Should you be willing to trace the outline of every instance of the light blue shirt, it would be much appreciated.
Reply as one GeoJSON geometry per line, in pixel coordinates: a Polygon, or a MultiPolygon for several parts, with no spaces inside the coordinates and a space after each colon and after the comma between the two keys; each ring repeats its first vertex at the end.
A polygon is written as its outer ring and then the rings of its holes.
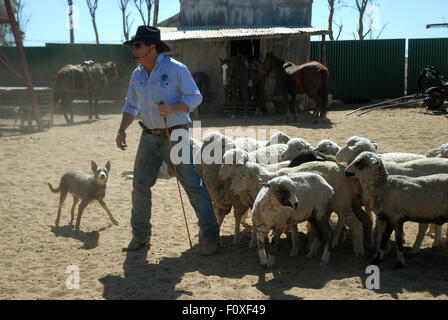
{"type": "Polygon", "coordinates": [[[122,111],[130,114],[136,117],[139,111],[143,124],[150,129],[164,129],[165,125],[163,117],[161,117],[155,102],[163,101],[169,103],[183,102],[190,108],[190,112],[174,112],[166,118],[168,127],[190,123],[189,113],[196,109],[202,101],[202,96],[188,68],[184,64],[160,53],[156,60],[156,65],[149,76],[144,65],[139,65],[133,72],[131,77],[126,99],[126,104],[122,111]]]}

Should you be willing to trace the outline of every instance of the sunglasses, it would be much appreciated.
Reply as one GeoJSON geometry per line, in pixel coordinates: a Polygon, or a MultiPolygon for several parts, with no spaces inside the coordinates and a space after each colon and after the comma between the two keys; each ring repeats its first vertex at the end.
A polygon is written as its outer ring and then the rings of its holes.
{"type": "Polygon", "coordinates": [[[132,45],[134,46],[131,46],[135,49],[139,49],[145,44],[141,42],[139,42],[132,45]]]}

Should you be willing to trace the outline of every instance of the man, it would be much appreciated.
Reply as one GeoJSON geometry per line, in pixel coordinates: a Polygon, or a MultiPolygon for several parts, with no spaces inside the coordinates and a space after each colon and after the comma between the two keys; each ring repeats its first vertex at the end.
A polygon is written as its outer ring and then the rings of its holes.
{"type": "MultiPolygon", "coordinates": [[[[146,246],[149,247],[151,234],[151,188],[155,183],[163,160],[173,170],[173,166],[170,156],[170,149],[165,127],[165,117],[170,133],[174,130],[185,130],[188,138],[188,125],[191,121],[188,115],[202,102],[202,97],[187,67],[181,63],[161,53],[171,50],[160,38],[160,31],[157,27],[145,26],[139,26],[135,36],[124,44],[132,47],[132,51],[139,65],[132,74],[123,112],[121,124],[116,137],[117,146],[122,150],[126,150],[126,131],[140,110],[142,132],[135,160],[132,199],[131,221],[133,237],[128,246],[122,251],[134,251],[146,246]]],[[[181,163],[176,166],[179,179],[189,198],[190,202],[198,217],[198,224],[201,230],[201,255],[214,255],[218,249],[219,230],[209,195],[199,176],[193,161],[193,150],[190,142],[190,163],[181,163]]],[[[169,202],[174,199],[170,195],[169,202]]],[[[173,146],[177,143],[173,141],[173,146]]]]}

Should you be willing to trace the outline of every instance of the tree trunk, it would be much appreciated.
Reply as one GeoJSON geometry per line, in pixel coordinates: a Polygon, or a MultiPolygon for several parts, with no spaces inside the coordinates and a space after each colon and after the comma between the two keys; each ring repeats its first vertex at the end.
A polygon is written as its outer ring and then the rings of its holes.
{"type": "Polygon", "coordinates": [[[68,0],[69,10],[69,18],[70,42],[72,44],[74,44],[74,36],[73,19],[73,4],[72,0],[68,0]]]}
{"type": "Polygon", "coordinates": [[[96,44],[99,44],[99,37],[97,28],[95,18],[96,17],[92,17],[92,21],[95,34],[96,40],[96,44]]]}
{"type": "Polygon", "coordinates": [[[334,40],[333,31],[332,25],[333,25],[334,7],[334,0],[328,0],[328,2],[330,9],[328,21],[328,26],[329,36],[330,40],[334,40]]]}
{"type": "Polygon", "coordinates": [[[157,26],[158,20],[159,4],[159,0],[155,0],[154,5],[154,11],[153,22],[153,26],[157,26]]]}

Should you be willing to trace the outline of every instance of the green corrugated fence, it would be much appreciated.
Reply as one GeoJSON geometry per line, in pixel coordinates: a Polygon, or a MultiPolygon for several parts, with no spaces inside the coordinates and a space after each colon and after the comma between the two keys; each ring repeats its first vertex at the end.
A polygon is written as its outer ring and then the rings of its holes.
{"type": "MultiPolygon", "coordinates": [[[[330,73],[330,91],[335,99],[344,99],[351,100],[380,98],[381,99],[386,99],[403,96],[404,88],[405,54],[405,39],[394,39],[392,40],[365,40],[361,41],[357,40],[331,41],[326,41],[327,66],[330,73]]],[[[310,60],[321,61],[321,41],[311,41],[310,60]]]]}
{"type": "Polygon", "coordinates": [[[435,39],[409,39],[408,44],[408,91],[411,95],[416,92],[418,88],[418,78],[423,68],[430,64],[448,80],[448,38],[437,38],[435,39]]]}
{"type": "MultiPolygon", "coordinates": [[[[93,60],[96,62],[103,62],[112,61],[116,62],[119,76],[122,80],[110,84],[103,94],[103,98],[106,94],[112,99],[124,98],[126,92],[130,75],[135,67],[135,62],[129,49],[121,45],[69,44],[46,44],[46,47],[26,47],[24,48],[34,86],[46,86],[54,88],[55,76],[58,70],[62,67],[68,64],[79,64],[86,60],[93,60]]],[[[0,63],[0,86],[24,86],[19,80],[0,63]]],[[[14,65],[16,70],[22,73],[22,70],[15,47],[1,47],[0,49],[7,57],[10,62],[14,65]]]]}
{"type": "MultiPolygon", "coordinates": [[[[356,40],[326,41],[327,65],[330,72],[330,90],[334,98],[348,100],[371,99],[387,99],[400,97],[405,95],[405,39],[394,39],[390,40],[356,40]]],[[[110,89],[108,94],[123,98],[125,96],[129,77],[135,66],[135,62],[130,51],[122,45],[68,44],[47,44],[46,47],[24,47],[34,85],[54,87],[54,78],[57,71],[66,64],[78,64],[86,60],[93,60],[97,62],[113,61],[117,63],[119,75],[122,81],[115,83],[116,87],[110,89]]],[[[421,69],[427,65],[432,65],[440,72],[448,78],[448,38],[440,39],[413,39],[409,40],[408,54],[409,58],[408,71],[408,91],[412,93],[416,91],[418,76],[421,69]]],[[[0,86],[22,86],[23,84],[0,63],[0,86]]],[[[20,66],[15,48],[7,47],[0,48],[21,73],[20,66]]],[[[321,61],[321,41],[311,41],[310,58],[317,61],[321,61]]]]}

